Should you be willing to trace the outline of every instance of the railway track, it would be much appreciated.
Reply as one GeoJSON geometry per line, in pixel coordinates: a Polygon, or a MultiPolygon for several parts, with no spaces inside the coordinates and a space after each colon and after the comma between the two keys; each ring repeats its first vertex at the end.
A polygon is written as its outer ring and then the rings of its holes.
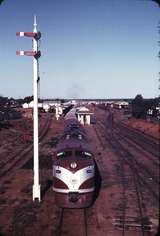
{"type": "Polygon", "coordinates": [[[155,145],[159,144],[159,139],[150,135],[151,134],[147,134],[143,132],[136,128],[130,127],[132,126],[127,126],[126,124],[121,121],[122,122],[120,122],[116,124],[120,124],[118,125],[128,130],[130,130],[136,134],[141,135],[144,139],[148,139],[149,141],[153,143],[153,145],[157,144],[155,145]]]}
{"type": "MultiPolygon", "coordinates": [[[[0,182],[4,181],[5,176],[7,175],[7,176],[14,173],[14,171],[20,168],[29,160],[31,152],[33,151],[33,144],[26,144],[24,147],[17,152],[13,154],[10,155],[10,156],[5,163],[4,162],[2,166],[1,164],[0,181],[0,182]]],[[[40,132],[39,142],[40,141],[42,141],[46,135],[48,131],[51,124],[51,117],[48,117],[47,121],[46,122],[40,132]]]]}
{"type": "Polygon", "coordinates": [[[114,128],[119,130],[119,133],[123,134],[123,136],[128,137],[126,138],[130,139],[136,144],[140,146],[149,153],[158,158],[159,156],[160,158],[159,151],[159,140],[150,136],[148,136],[145,134],[141,132],[136,130],[133,128],[127,126],[121,122],[119,123],[114,122],[114,128]]]}
{"type": "Polygon", "coordinates": [[[71,209],[61,208],[60,210],[59,208],[58,225],[56,231],[56,236],[62,236],[68,234],[66,235],[75,236],[88,236],[87,216],[87,209],[71,209]]]}
{"type": "MultiPolygon", "coordinates": [[[[140,171],[140,173],[142,172],[146,172],[146,177],[148,174],[148,178],[152,179],[153,180],[155,184],[159,184],[159,173],[158,169],[159,163],[159,159],[149,153],[141,147],[140,148],[140,144],[138,145],[133,141],[131,137],[129,137],[123,133],[123,130],[119,130],[115,125],[113,130],[110,130],[110,128],[106,129],[106,127],[100,121],[98,124],[101,130],[101,134],[103,131],[103,137],[105,137],[105,140],[109,140],[108,141],[115,136],[116,136],[118,141],[122,143],[121,144],[130,157],[130,158],[134,159],[135,163],[138,167],[140,171]],[[149,165],[149,167],[145,165],[142,161],[143,160],[142,157],[145,157],[145,159],[148,159],[149,165]],[[134,151],[134,156],[131,151],[131,150],[134,151]],[[129,150],[125,147],[128,146],[129,148],[129,150]],[[151,168],[152,166],[152,170],[151,168]]],[[[105,145],[106,144],[103,144],[103,148],[105,145]]],[[[135,137],[134,137],[135,139],[137,138],[135,137]]]]}
{"type": "Polygon", "coordinates": [[[126,139],[128,139],[128,137],[125,137],[121,135],[120,134],[115,132],[115,130],[106,133],[106,129],[105,131],[103,124],[99,124],[100,132],[105,134],[103,135],[104,139],[104,144],[106,141],[109,145],[110,143],[111,148],[115,151],[116,155],[120,156],[125,160],[126,164],[136,172],[137,172],[138,177],[140,178],[142,182],[150,192],[148,193],[151,195],[157,200],[159,199],[159,190],[158,192],[159,186],[159,176],[154,173],[139,160],[135,157],[137,156],[131,153],[130,146],[128,147],[126,147],[126,139]],[[152,179],[151,180],[153,181],[146,181],[148,180],[152,179]]]}
{"type": "Polygon", "coordinates": [[[117,157],[117,163],[119,163],[119,169],[118,167],[119,177],[122,188],[122,196],[120,206],[121,213],[114,221],[113,223],[116,228],[121,230],[123,236],[126,236],[126,231],[131,230],[135,230],[139,229],[142,236],[146,236],[153,235],[151,231],[152,231],[152,224],[149,220],[146,209],[145,193],[146,189],[151,198],[158,203],[159,198],[158,187],[156,176],[152,176],[153,178],[152,183],[148,183],[146,180],[151,174],[149,170],[145,169],[143,165],[137,161],[135,157],[125,145],[123,145],[127,143],[122,143],[123,137],[119,136],[119,133],[114,132],[114,129],[108,130],[107,134],[107,129],[100,121],[95,129],[98,134],[97,137],[101,139],[102,147],[105,147],[105,145],[109,145],[115,153],[117,157]],[[133,217],[128,216],[129,209],[128,211],[129,206],[132,206],[132,211],[138,214],[133,217]],[[135,202],[136,206],[133,210],[133,202],[135,202]]]}
{"type": "Polygon", "coordinates": [[[159,185],[159,181],[158,176],[157,176],[153,173],[151,173],[151,170],[146,167],[146,166],[136,159],[134,155],[132,155],[123,145],[121,140],[120,142],[118,138],[118,140],[110,142],[110,144],[115,151],[116,147],[118,149],[116,152],[118,155],[118,150],[121,150],[121,152],[119,152],[119,157],[121,154],[121,156],[125,161],[126,164],[136,172],[139,179],[141,179],[141,180],[146,187],[146,188],[150,190],[150,194],[152,194],[156,201],[159,197],[158,187],[159,185]],[[149,179],[152,179],[152,182],[148,182],[149,179]]]}
{"type": "Polygon", "coordinates": [[[127,137],[121,132],[120,131],[120,130],[115,128],[114,131],[115,134],[116,132],[118,136],[122,139],[123,139],[126,144],[134,149],[134,150],[142,155],[151,162],[152,162],[152,163],[156,168],[159,164],[159,159],[155,157],[155,156],[150,153],[149,153],[143,148],[139,145],[138,145],[131,139],[127,137]]]}
{"type": "Polygon", "coordinates": [[[121,207],[122,214],[120,218],[119,222],[115,223],[116,227],[124,229],[123,230],[123,236],[125,235],[125,231],[129,229],[133,230],[139,228],[140,231],[142,236],[150,235],[151,228],[148,216],[147,217],[146,206],[144,200],[144,185],[149,189],[152,194],[152,195],[157,201],[158,203],[158,196],[152,188],[144,180],[144,176],[139,175],[139,170],[135,166],[135,165],[134,161],[129,158],[129,161],[128,158],[128,152],[126,153],[120,143],[114,138],[114,139],[110,140],[110,144],[118,157],[118,161],[120,164],[121,168],[120,175],[123,192],[122,190],[122,209],[121,207]],[[127,216],[128,212],[127,208],[132,205],[132,209],[134,217],[130,219],[129,220],[127,216]],[[133,194],[130,196],[129,192],[133,194]],[[126,186],[126,184],[127,180],[128,182],[126,186]],[[128,177],[127,175],[129,175],[129,179],[128,177]],[[133,203],[134,201],[134,205],[133,207],[133,203]],[[136,213],[137,215],[134,215],[136,213]]]}
{"type": "Polygon", "coordinates": [[[149,135],[145,134],[138,130],[128,126],[121,122],[115,122],[112,120],[111,122],[109,119],[109,122],[105,124],[101,121],[98,122],[98,126],[99,126],[107,132],[108,130],[110,133],[110,134],[116,131],[117,132],[122,136],[131,141],[138,147],[142,149],[147,153],[152,155],[154,157],[155,163],[160,156],[159,151],[159,146],[160,142],[159,139],[153,137],[149,135]]]}
{"type": "MultiPolygon", "coordinates": [[[[142,150],[138,148],[134,145],[133,144],[129,139],[120,134],[116,134],[120,140],[121,143],[124,147],[126,144],[130,147],[135,151],[136,148],[136,154],[134,155],[129,152],[129,156],[130,155],[133,160],[134,158],[135,163],[138,167],[140,171],[145,172],[145,175],[149,178],[153,180],[155,184],[159,184],[159,173],[158,168],[159,164],[158,160],[156,161],[153,160],[150,155],[146,155],[146,153],[142,150]],[[143,159],[142,156],[145,156],[145,161],[146,159],[150,160],[147,162],[151,165],[149,166],[147,166],[147,165],[143,163],[143,159]],[[139,154],[137,157],[137,153],[139,154]],[[152,167],[154,168],[151,168],[152,167]]],[[[127,150],[126,151],[127,153],[127,150]]]]}

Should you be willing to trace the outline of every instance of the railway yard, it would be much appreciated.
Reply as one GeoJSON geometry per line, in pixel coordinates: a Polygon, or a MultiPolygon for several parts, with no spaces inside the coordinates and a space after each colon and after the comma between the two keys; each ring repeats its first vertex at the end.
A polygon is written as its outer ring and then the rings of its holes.
{"type": "Polygon", "coordinates": [[[25,131],[32,135],[32,118],[23,117],[10,122],[9,128],[0,128],[0,232],[0,236],[30,236],[34,235],[41,236],[61,236],[59,235],[78,236],[151,236],[158,235],[159,203],[159,128],[158,124],[147,121],[128,120],[123,113],[123,109],[119,110],[115,109],[109,110],[100,109],[97,105],[88,105],[89,109],[93,112],[95,120],[94,124],[85,126],[86,131],[94,154],[97,168],[96,183],[96,197],[92,206],[84,209],[62,209],[57,207],[52,189],[52,157],[61,134],[64,128],[64,121],[63,116],[57,121],[52,113],[41,113],[39,120],[39,155],[41,194],[42,198],[40,203],[32,201],[33,169],[33,145],[31,140],[25,138],[25,131]]]}

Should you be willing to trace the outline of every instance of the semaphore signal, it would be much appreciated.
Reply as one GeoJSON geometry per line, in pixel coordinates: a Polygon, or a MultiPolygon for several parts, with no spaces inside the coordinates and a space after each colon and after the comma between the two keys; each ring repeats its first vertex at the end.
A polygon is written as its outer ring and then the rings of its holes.
{"type": "Polygon", "coordinates": [[[39,32],[37,32],[37,27],[36,16],[34,16],[34,27],[33,32],[16,32],[16,35],[22,37],[24,36],[33,38],[32,39],[33,43],[32,51],[17,51],[16,54],[20,56],[32,56],[33,58],[33,87],[34,107],[33,106],[34,113],[33,125],[34,129],[34,175],[33,194],[33,200],[38,199],[40,202],[40,194],[39,175],[39,159],[38,142],[39,144],[38,135],[38,86],[39,80],[38,61],[41,55],[41,53],[38,49],[38,41],[41,37],[41,33],[39,32]]]}
{"type": "Polygon", "coordinates": [[[16,32],[16,36],[24,37],[23,36],[29,37],[33,37],[37,40],[39,40],[41,37],[41,33],[40,32],[34,33],[36,32],[16,32]]]}
{"type": "Polygon", "coordinates": [[[36,52],[37,51],[33,52],[35,51],[26,51],[20,50],[22,51],[18,51],[17,50],[16,55],[23,56],[33,56],[37,59],[41,56],[41,52],[40,51],[36,52]]]}

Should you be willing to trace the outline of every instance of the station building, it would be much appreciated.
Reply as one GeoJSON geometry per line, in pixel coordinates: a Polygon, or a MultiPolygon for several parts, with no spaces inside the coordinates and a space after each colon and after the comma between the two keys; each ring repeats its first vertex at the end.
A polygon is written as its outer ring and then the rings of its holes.
{"type": "Polygon", "coordinates": [[[89,111],[89,109],[85,107],[80,107],[76,109],[76,115],[79,122],[83,125],[88,124],[86,125],[90,125],[91,115],[93,115],[93,113],[89,111]]]}

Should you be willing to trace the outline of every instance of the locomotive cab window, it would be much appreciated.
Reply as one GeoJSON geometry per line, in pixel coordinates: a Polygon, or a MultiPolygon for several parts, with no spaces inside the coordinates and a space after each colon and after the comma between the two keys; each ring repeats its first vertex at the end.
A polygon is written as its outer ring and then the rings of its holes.
{"type": "Polygon", "coordinates": [[[84,155],[90,157],[92,156],[92,154],[88,152],[84,152],[84,155]]]}
{"type": "Polygon", "coordinates": [[[76,152],[75,150],[75,155],[78,156],[80,156],[85,158],[89,157],[88,158],[92,156],[92,154],[88,152],[77,150],[76,152]]]}
{"type": "Polygon", "coordinates": [[[62,152],[57,153],[57,155],[56,155],[58,158],[62,158],[70,156],[72,156],[72,151],[66,151],[62,152]]]}

